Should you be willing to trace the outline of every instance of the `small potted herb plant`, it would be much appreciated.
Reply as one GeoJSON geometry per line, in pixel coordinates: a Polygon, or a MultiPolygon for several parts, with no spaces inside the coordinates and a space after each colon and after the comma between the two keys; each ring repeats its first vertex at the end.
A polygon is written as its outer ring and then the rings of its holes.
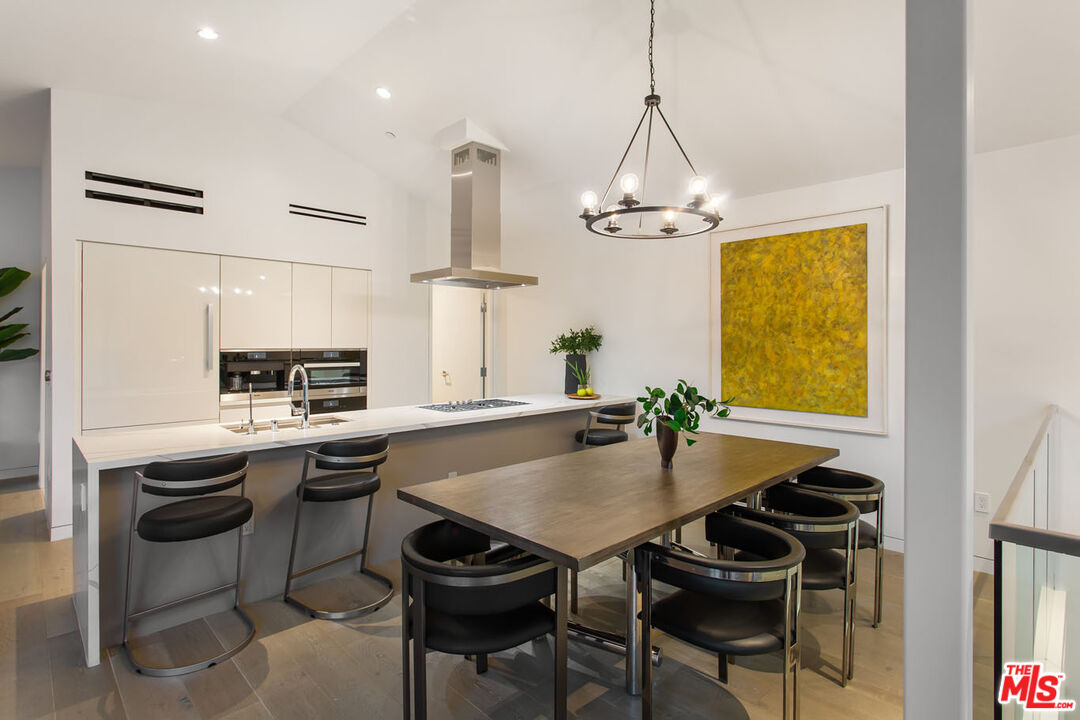
{"type": "Polygon", "coordinates": [[[576,394],[581,397],[589,397],[594,395],[594,391],[590,384],[591,371],[585,365],[579,366],[573,365],[568,362],[568,367],[577,380],[577,385],[576,394]]]}
{"type": "Polygon", "coordinates": [[[567,333],[561,334],[551,342],[550,353],[555,354],[566,354],[566,367],[564,390],[567,395],[577,394],[578,386],[583,385],[588,388],[588,375],[578,375],[587,371],[586,353],[594,352],[601,347],[603,338],[593,325],[579,330],[570,329],[567,333]],[[585,381],[580,381],[583,376],[585,381]]]}
{"type": "MultiPolygon", "coordinates": [[[[729,405],[734,398],[721,401],[701,396],[696,388],[680,378],[675,389],[669,393],[660,388],[646,387],[647,396],[637,398],[644,410],[637,419],[637,425],[648,437],[655,425],[662,469],[671,469],[680,431],[697,435],[701,412],[720,418],[729,416],[731,411],[729,405]]],[[[686,440],[687,446],[693,445],[696,441],[687,435],[686,440]]]]}

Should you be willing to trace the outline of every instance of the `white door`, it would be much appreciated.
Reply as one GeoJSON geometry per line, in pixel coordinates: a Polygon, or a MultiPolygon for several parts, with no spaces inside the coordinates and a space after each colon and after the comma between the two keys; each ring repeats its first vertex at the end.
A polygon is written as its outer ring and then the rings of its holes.
{"type": "Polygon", "coordinates": [[[332,272],[332,348],[369,348],[369,315],[371,286],[370,271],[347,268],[333,267],[332,272]]]}
{"type": "Polygon", "coordinates": [[[221,258],[221,348],[228,350],[274,349],[292,349],[292,263],[225,256],[221,258]]]}
{"type": "Polygon", "coordinates": [[[302,264],[292,264],[292,347],[300,349],[325,349],[334,347],[331,334],[331,267],[302,264]]]}
{"type": "Polygon", "coordinates": [[[219,256],[124,246],[85,243],[83,247],[82,372],[82,426],[84,430],[153,424],[216,420],[218,416],[218,361],[217,332],[219,312],[219,256]]]}
{"type": "MultiPolygon", "coordinates": [[[[485,290],[439,286],[431,286],[431,304],[432,402],[443,402],[485,398],[485,379],[481,374],[481,367],[491,367],[485,364],[485,334],[490,332],[490,312],[484,312],[490,297],[485,290]]],[[[491,386],[489,376],[487,386],[488,391],[491,386]]]]}

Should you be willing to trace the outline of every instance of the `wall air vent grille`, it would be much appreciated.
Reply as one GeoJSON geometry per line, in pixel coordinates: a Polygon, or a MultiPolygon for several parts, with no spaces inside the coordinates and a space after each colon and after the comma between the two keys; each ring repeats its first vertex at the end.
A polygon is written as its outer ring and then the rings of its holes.
{"type": "Polygon", "coordinates": [[[314,207],[289,203],[289,213],[313,218],[367,226],[367,217],[363,215],[323,209],[314,207]]]}
{"type": "Polygon", "coordinates": [[[204,195],[202,190],[167,184],[153,181],[130,178],[91,171],[85,171],[85,179],[93,185],[85,189],[85,197],[91,199],[182,212],[192,214],[204,214],[204,209],[201,205],[182,203],[162,196],[180,196],[201,200],[204,195]],[[99,189],[99,184],[116,185],[145,191],[149,194],[133,195],[99,189]]]}

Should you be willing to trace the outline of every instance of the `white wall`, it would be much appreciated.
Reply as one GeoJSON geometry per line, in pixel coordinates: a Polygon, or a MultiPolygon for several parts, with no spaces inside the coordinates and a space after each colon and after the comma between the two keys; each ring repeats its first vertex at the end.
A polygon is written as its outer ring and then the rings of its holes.
{"type": "MultiPolygon", "coordinates": [[[[504,199],[503,268],[540,275],[540,286],[499,291],[498,350],[505,359],[506,393],[557,392],[562,388],[563,360],[548,353],[549,340],[565,329],[594,323],[604,335],[603,348],[593,357],[594,385],[599,392],[640,394],[646,384],[670,386],[681,376],[706,387],[709,381],[709,252],[707,236],[669,241],[636,241],[600,237],[586,232],[575,215],[574,195],[563,191],[542,191],[504,199]]],[[[730,421],[710,421],[707,429],[750,436],[838,447],[842,456],[832,464],[872,474],[887,483],[886,532],[895,548],[903,538],[904,360],[904,173],[896,171],[736,200],[724,209],[723,227],[736,227],[888,204],[888,436],[876,436],[730,421]]]]}
{"type": "Polygon", "coordinates": [[[173,105],[54,89],[51,118],[51,225],[53,328],[53,487],[50,508],[55,537],[70,523],[70,436],[77,431],[78,345],[78,240],[97,241],[366,268],[372,269],[372,340],[369,361],[370,404],[374,407],[424,402],[428,397],[428,294],[426,288],[408,283],[409,273],[425,265],[429,214],[424,203],[287,122],[276,118],[247,116],[210,108],[173,105]],[[200,216],[85,199],[83,174],[86,169],[204,189],[205,214],[200,216]],[[367,227],[316,220],[286,213],[290,202],[368,215],[367,227]]]}
{"type": "MultiPolygon", "coordinates": [[[[15,167],[0,167],[0,267],[15,266],[33,273],[13,294],[0,299],[0,316],[20,305],[24,310],[2,324],[29,323],[30,336],[12,347],[40,347],[40,281],[41,173],[37,168],[15,167]]],[[[39,369],[41,354],[23,360],[0,364],[0,478],[35,474],[38,462],[39,369]]]]}
{"type": "MultiPolygon", "coordinates": [[[[1080,412],[1080,242],[1074,211],[1080,196],[1080,135],[976,155],[974,159],[973,200],[974,380],[975,490],[991,493],[991,507],[996,509],[1029,447],[1047,405],[1056,403],[1072,413],[1080,412]]],[[[974,530],[975,556],[992,560],[992,544],[988,537],[989,515],[976,514],[974,530]]]]}

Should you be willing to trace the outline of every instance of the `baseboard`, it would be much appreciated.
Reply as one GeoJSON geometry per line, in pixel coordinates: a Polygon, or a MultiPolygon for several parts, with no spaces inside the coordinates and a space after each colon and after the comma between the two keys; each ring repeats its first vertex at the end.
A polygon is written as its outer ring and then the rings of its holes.
{"type": "Polygon", "coordinates": [[[975,571],[993,575],[994,570],[993,561],[989,559],[977,555],[973,557],[974,562],[973,566],[975,571]]]}
{"type": "Polygon", "coordinates": [[[36,465],[27,467],[15,468],[0,470],[0,481],[35,477],[39,471],[36,465]]]}
{"type": "Polygon", "coordinates": [[[892,537],[886,534],[884,543],[885,549],[901,553],[904,553],[904,539],[892,537]]]}
{"type": "Polygon", "coordinates": [[[57,541],[67,539],[73,537],[73,526],[70,524],[66,525],[53,527],[50,530],[50,541],[57,541]]]}

